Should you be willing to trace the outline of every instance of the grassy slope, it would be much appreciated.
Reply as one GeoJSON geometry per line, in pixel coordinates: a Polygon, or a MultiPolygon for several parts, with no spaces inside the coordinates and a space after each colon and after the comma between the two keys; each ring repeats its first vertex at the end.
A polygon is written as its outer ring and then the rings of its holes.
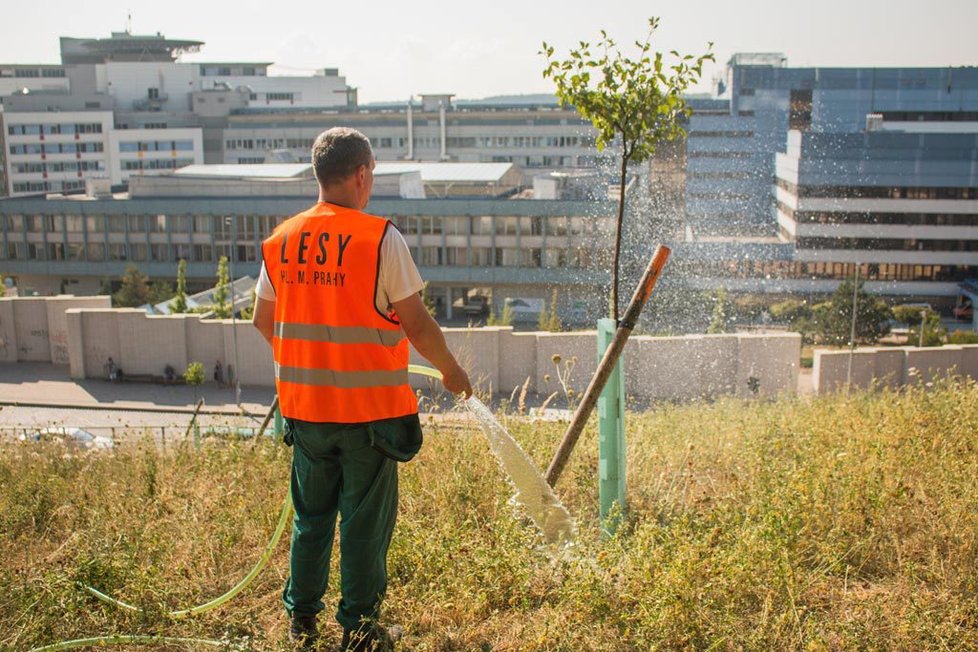
{"type": "MultiPolygon", "coordinates": [[[[768,403],[721,402],[628,416],[631,514],[619,537],[603,543],[596,534],[595,432],[585,435],[558,490],[583,527],[578,549],[555,560],[539,547],[525,521],[514,519],[504,479],[476,431],[432,426],[422,455],[402,469],[402,511],[389,561],[391,581],[385,617],[406,627],[405,650],[840,649],[975,649],[978,634],[978,388],[973,385],[932,391],[768,403]]],[[[112,456],[64,458],[57,449],[5,448],[0,453],[0,649],[22,649],[62,639],[111,632],[250,637],[244,648],[285,649],[286,624],[278,598],[287,568],[286,543],[253,586],[228,607],[190,621],[169,622],[158,610],[187,606],[221,593],[248,570],[270,533],[285,486],[289,450],[280,445],[212,444],[199,451],[187,449],[162,455],[149,448],[129,447],[112,456]],[[156,611],[130,616],[98,603],[74,588],[79,579],[156,611]]],[[[543,468],[563,427],[508,418],[508,427],[543,468]]],[[[338,597],[332,579],[326,615],[338,597]]]]}

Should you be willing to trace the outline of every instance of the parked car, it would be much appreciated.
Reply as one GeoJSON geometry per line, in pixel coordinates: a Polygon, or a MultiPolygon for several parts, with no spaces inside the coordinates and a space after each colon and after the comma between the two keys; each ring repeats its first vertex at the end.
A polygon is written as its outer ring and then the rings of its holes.
{"type": "Polygon", "coordinates": [[[471,295],[464,300],[457,300],[453,305],[453,309],[466,315],[472,317],[481,317],[487,315],[489,311],[489,298],[483,295],[471,295]]]}
{"type": "Polygon", "coordinates": [[[971,301],[965,301],[953,308],[953,314],[956,319],[961,320],[971,320],[973,317],[973,307],[971,301]]]}
{"type": "Polygon", "coordinates": [[[52,441],[62,443],[69,447],[87,450],[109,450],[114,448],[114,440],[108,437],[93,434],[80,428],[70,427],[48,427],[37,431],[20,435],[19,440],[23,442],[31,442],[52,441]]]}

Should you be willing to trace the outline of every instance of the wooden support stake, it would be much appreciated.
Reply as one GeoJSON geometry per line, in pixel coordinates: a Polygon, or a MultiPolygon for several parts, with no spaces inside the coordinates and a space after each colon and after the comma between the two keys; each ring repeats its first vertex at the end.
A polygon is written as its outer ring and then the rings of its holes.
{"type": "Polygon", "coordinates": [[[546,480],[552,488],[559,478],[614,367],[621,354],[628,339],[669,257],[670,249],[664,245],[659,245],[656,250],[618,326],[617,331],[585,393],[564,436],[547,470],[546,480]]]}

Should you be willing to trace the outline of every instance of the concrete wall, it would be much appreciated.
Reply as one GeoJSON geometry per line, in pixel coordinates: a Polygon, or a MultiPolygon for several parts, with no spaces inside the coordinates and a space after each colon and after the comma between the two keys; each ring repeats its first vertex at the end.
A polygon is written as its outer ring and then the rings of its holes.
{"type": "Polygon", "coordinates": [[[51,362],[65,365],[69,363],[65,311],[71,308],[109,308],[111,299],[107,296],[81,297],[62,295],[54,297],[24,297],[0,298],[0,362],[51,362]]]}
{"type": "MultiPolygon", "coordinates": [[[[894,388],[924,384],[956,375],[978,379],[978,345],[949,346],[920,348],[915,347],[857,348],[852,355],[851,388],[864,389],[873,385],[894,388]]],[[[816,393],[829,393],[845,389],[848,371],[850,352],[836,350],[816,350],[814,356],[813,383],[816,393]]]]}
{"type": "Polygon", "coordinates": [[[18,353],[17,357],[18,361],[33,361],[47,362],[51,361],[46,302],[44,298],[38,297],[11,298],[14,304],[14,318],[18,353]]]}
{"type": "Polygon", "coordinates": [[[12,300],[0,299],[0,363],[13,362],[17,362],[17,339],[14,312],[14,304],[12,300]]]}
{"type": "MultiPolygon", "coordinates": [[[[243,385],[271,386],[274,381],[271,350],[249,322],[222,320],[202,320],[199,315],[149,316],[137,309],[67,308],[67,300],[49,299],[51,314],[62,314],[52,321],[64,322],[66,356],[73,378],[103,378],[109,356],[127,374],[161,376],[168,364],[181,374],[192,360],[203,363],[210,380],[217,360],[227,369],[231,364],[243,385]]],[[[628,341],[623,357],[627,395],[643,400],[675,400],[752,395],[769,396],[794,393],[797,383],[800,349],[800,336],[780,333],[768,335],[742,334],[675,337],[635,336],[628,341]]],[[[538,394],[563,393],[560,378],[579,395],[585,390],[598,365],[595,331],[564,333],[515,332],[509,327],[444,329],[449,346],[469,373],[474,386],[507,396],[529,379],[529,390],[538,394]]],[[[11,307],[0,302],[0,336],[17,346],[21,337],[20,331],[9,334],[11,307]]],[[[418,388],[429,384],[425,378],[412,376],[411,381],[418,388]]],[[[44,299],[27,304],[30,310],[45,308],[44,299]]],[[[411,362],[427,364],[412,348],[411,362]]],[[[36,319],[46,323],[47,312],[42,309],[36,319]]],[[[968,363],[978,367],[978,355],[968,363]]]]}
{"type": "Polygon", "coordinates": [[[62,296],[52,297],[46,299],[48,331],[50,348],[50,361],[55,364],[65,365],[69,364],[66,311],[73,308],[102,309],[111,308],[111,298],[106,295],[101,296],[87,297],[62,296]]]}

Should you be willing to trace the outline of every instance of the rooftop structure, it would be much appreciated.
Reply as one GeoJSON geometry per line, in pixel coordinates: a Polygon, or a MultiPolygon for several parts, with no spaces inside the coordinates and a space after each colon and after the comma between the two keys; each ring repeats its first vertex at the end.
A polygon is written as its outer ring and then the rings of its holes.
{"type": "Polygon", "coordinates": [[[200,41],[168,39],[160,33],[153,35],[134,35],[128,32],[112,32],[110,38],[87,39],[83,38],[61,37],[60,42],[61,58],[62,64],[77,64],[117,62],[175,62],[181,54],[197,52],[204,43],[200,41]]]}

